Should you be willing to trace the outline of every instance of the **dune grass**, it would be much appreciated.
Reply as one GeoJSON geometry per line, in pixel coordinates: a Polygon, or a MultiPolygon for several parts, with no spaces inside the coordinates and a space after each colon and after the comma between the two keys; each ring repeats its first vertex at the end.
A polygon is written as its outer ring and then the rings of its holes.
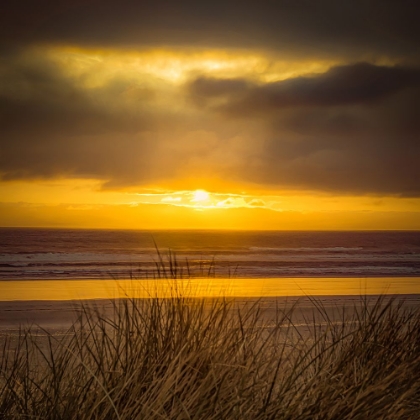
{"type": "Polygon", "coordinates": [[[224,298],[208,300],[192,299],[175,292],[173,298],[125,299],[114,302],[112,314],[105,314],[87,307],[67,335],[61,338],[50,335],[39,341],[36,329],[22,330],[17,343],[8,342],[4,345],[0,382],[0,417],[7,419],[359,419],[420,419],[420,315],[418,311],[405,309],[395,301],[379,298],[373,306],[364,302],[353,311],[351,319],[343,315],[342,323],[333,322],[317,301],[313,302],[315,311],[323,316],[323,324],[313,322],[309,333],[302,335],[292,321],[293,307],[278,308],[273,318],[268,321],[259,302],[244,306],[224,298]]]}

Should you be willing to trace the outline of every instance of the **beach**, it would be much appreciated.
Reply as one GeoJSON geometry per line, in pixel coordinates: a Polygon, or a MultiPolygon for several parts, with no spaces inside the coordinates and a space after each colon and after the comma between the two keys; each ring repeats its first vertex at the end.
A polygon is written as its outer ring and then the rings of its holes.
{"type": "Polygon", "coordinates": [[[256,305],[263,310],[264,319],[269,323],[275,319],[278,310],[287,311],[294,307],[292,321],[302,333],[314,326],[314,319],[320,326],[325,320],[325,313],[332,322],[338,322],[342,320],[344,309],[348,318],[352,318],[355,309],[359,309],[366,304],[373,306],[382,295],[385,301],[394,300],[395,305],[400,303],[407,309],[420,308],[420,278],[330,279],[283,279],[187,279],[183,285],[182,281],[163,280],[155,281],[112,280],[20,281],[0,282],[0,336],[14,335],[21,327],[41,328],[55,335],[65,333],[77,319],[85,308],[97,310],[112,317],[114,302],[135,297],[142,299],[155,298],[163,299],[178,296],[193,300],[202,299],[210,302],[216,299],[224,299],[235,302],[235,308],[256,305]],[[318,311],[321,306],[324,313],[318,311]]]}
{"type": "Polygon", "coordinates": [[[301,418],[311,418],[313,410],[328,414],[333,407],[344,414],[350,405],[359,404],[361,412],[371,413],[375,404],[379,404],[375,411],[399,413],[398,397],[404,399],[406,409],[416,412],[418,382],[410,372],[420,366],[417,343],[420,320],[419,235],[400,233],[329,234],[221,233],[161,233],[160,239],[182,241],[175,251],[138,247],[138,241],[150,234],[143,232],[96,232],[11,230],[0,250],[0,352],[5,374],[3,399],[19,406],[28,394],[35,405],[22,411],[44,413],[49,409],[52,389],[60,399],[50,408],[78,417],[81,409],[70,401],[79,401],[85,412],[109,413],[108,418],[118,418],[120,405],[127,414],[134,407],[148,418],[159,411],[174,414],[180,397],[182,401],[177,417],[183,418],[184,404],[210,403],[215,395],[220,395],[209,412],[220,408],[228,412],[233,401],[251,414],[241,418],[254,418],[265,406],[275,416],[279,411],[293,419],[297,411],[307,411],[301,418]],[[377,397],[378,388],[389,390],[377,397]],[[346,392],[347,400],[338,398],[346,392]]]}
{"type": "Polygon", "coordinates": [[[311,299],[321,302],[326,307],[351,306],[367,297],[374,300],[375,296],[385,295],[407,301],[412,306],[420,302],[420,277],[332,278],[311,278],[270,278],[266,279],[210,278],[143,280],[126,279],[90,280],[13,280],[0,282],[0,327],[16,326],[20,323],[50,325],[55,327],[68,326],[80,306],[84,304],[109,308],[113,299],[158,297],[167,298],[178,295],[190,298],[219,298],[234,299],[239,302],[261,300],[266,308],[275,309],[277,305],[291,304],[299,301],[306,309],[313,306],[311,299]]]}
{"type": "Polygon", "coordinates": [[[416,232],[252,232],[214,231],[130,231],[51,229],[0,229],[3,240],[0,246],[0,328],[16,327],[21,323],[28,325],[41,325],[58,331],[67,328],[74,319],[81,302],[109,307],[112,299],[136,296],[146,298],[152,296],[166,297],[181,290],[184,296],[213,298],[218,297],[234,298],[238,301],[262,299],[265,307],[281,306],[286,299],[290,302],[310,296],[321,300],[326,307],[351,305],[362,296],[393,295],[405,295],[414,305],[417,301],[415,295],[420,295],[420,234],[416,232]]]}
{"type": "MultiPolygon", "coordinates": [[[[197,231],[127,231],[59,229],[0,229],[0,351],[6,370],[14,382],[8,382],[12,394],[22,398],[31,391],[36,404],[48,406],[50,391],[60,382],[61,403],[54,410],[72,411],[74,404],[66,400],[70,393],[74,400],[90,401],[87,407],[100,407],[109,392],[129,384],[134,401],[126,407],[137,407],[139,395],[143,395],[145,419],[155,416],[148,408],[151,401],[156,412],[162,409],[161,398],[172,398],[169,390],[178,389],[180,377],[188,381],[184,389],[197,389],[204,401],[212,401],[212,395],[222,389],[227,412],[232,400],[245,407],[261,389],[259,400],[246,409],[257,414],[261,403],[271,395],[270,380],[281,403],[273,403],[271,410],[287,410],[282,401],[290,397],[290,419],[299,410],[322,410],[319,400],[324,400],[328,414],[343,394],[354,392],[340,409],[344,413],[351,404],[367,400],[360,412],[370,412],[372,405],[381,403],[384,395],[392,396],[398,388],[411,411],[417,402],[418,383],[412,374],[413,367],[420,366],[417,343],[420,303],[420,232],[270,232],[197,231]],[[90,385],[93,371],[100,376],[99,387],[90,385]],[[20,377],[30,378],[28,388],[19,388],[20,377]],[[28,367],[15,379],[15,364],[28,367]],[[31,390],[31,382],[46,390],[41,394],[31,390]],[[197,383],[197,370],[203,363],[207,366],[197,383]],[[59,372],[48,362],[51,358],[62,367],[59,372]],[[230,395],[230,389],[241,389],[240,397],[230,395]],[[365,383],[372,396],[363,400],[365,383]],[[183,376],[177,372],[185,367],[190,374],[183,376]],[[275,376],[281,359],[282,375],[275,376]],[[86,353],[93,355],[86,369],[86,353]],[[130,307],[141,308],[139,312],[126,311],[130,307]],[[314,399],[306,389],[309,385],[314,391],[314,399]],[[151,397],[146,394],[154,389],[159,393],[151,397]],[[389,391],[374,396],[382,388],[389,391]],[[216,387],[205,388],[215,380],[216,387]],[[134,335],[132,326],[140,324],[134,335]],[[76,377],[72,365],[78,366],[76,377]]],[[[391,397],[384,411],[399,413],[398,403],[391,397]]],[[[115,402],[124,405],[126,401],[115,395],[115,402]]],[[[181,398],[188,402],[189,394],[181,398]]]]}
{"type": "Polygon", "coordinates": [[[73,319],[72,308],[88,301],[106,306],[111,299],[130,297],[169,297],[175,291],[189,297],[207,298],[262,299],[266,306],[275,306],[286,299],[290,301],[310,297],[322,300],[327,307],[353,302],[363,296],[396,295],[408,297],[411,302],[416,302],[416,295],[420,295],[420,233],[379,231],[367,232],[293,232],[213,231],[137,231],[54,229],[0,229],[3,241],[0,245],[0,298],[1,326],[16,325],[20,322],[50,324],[56,327],[67,325],[73,319]]]}

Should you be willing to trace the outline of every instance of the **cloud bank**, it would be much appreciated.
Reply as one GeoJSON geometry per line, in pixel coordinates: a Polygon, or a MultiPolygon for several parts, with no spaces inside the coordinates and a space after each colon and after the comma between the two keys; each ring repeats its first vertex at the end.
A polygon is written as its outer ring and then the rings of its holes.
{"type": "Polygon", "coordinates": [[[373,0],[368,2],[361,0],[346,1],[320,0],[316,2],[308,0],[263,0],[258,2],[246,0],[196,2],[191,0],[173,2],[165,0],[82,0],[33,1],[24,0],[5,4],[0,17],[0,38],[5,47],[44,43],[90,46],[138,47],[151,46],[167,46],[236,48],[274,50],[287,55],[335,56],[339,55],[348,57],[352,60],[360,60],[361,55],[388,55],[411,58],[417,55],[420,41],[416,2],[409,0],[373,0]]]}
{"type": "Polygon", "coordinates": [[[114,1],[108,0],[23,2],[5,4],[0,17],[0,174],[2,181],[65,178],[85,178],[102,180],[105,188],[152,185],[165,187],[178,180],[193,188],[204,188],[202,180],[211,179],[256,189],[317,191],[356,194],[420,196],[420,141],[420,63],[418,49],[420,39],[414,1],[300,1],[225,2],[114,1]],[[229,69],[229,54],[239,51],[245,56],[259,53],[269,63],[263,66],[251,60],[224,76],[216,72],[221,65],[216,53],[211,59],[197,59],[197,54],[214,47],[225,54],[224,66],[229,69]],[[162,58],[161,72],[155,72],[138,58],[145,50],[162,58]],[[176,68],[174,55],[164,55],[169,51],[182,51],[185,57],[194,58],[198,64],[184,69],[180,58],[176,68]],[[333,63],[320,71],[302,71],[302,62],[316,63],[333,63]],[[130,66],[120,57],[128,51],[130,55],[130,66]],[[288,69],[282,75],[272,71],[276,67],[288,69]],[[53,51],[65,51],[58,59],[53,59],[53,51]]]}

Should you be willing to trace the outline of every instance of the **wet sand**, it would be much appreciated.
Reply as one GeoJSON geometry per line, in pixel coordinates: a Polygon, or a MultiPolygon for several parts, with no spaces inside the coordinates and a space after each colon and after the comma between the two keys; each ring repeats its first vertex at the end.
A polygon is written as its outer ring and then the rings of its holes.
{"type": "Polygon", "coordinates": [[[132,296],[143,298],[154,296],[169,297],[180,293],[185,296],[196,297],[218,297],[222,296],[254,298],[259,297],[326,296],[349,296],[395,294],[420,294],[420,277],[380,277],[362,278],[352,277],[348,278],[338,277],[303,277],[295,278],[291,277],[271,278],[205,278],[168,280],[164,279],[154,280],[113,279],[95,280],[26,280],[0,281],[0,301],[65,300],[80,300],[111,299],[132,296]]]}
{"type": "Polygon", "coordinates": [[[61,280],[27,281],[0,281],[0,336],[12,334],[21,327],[39,326],[55,334],[64,333],[78,317],[83,307],[97,308],[110,314],[116,299],[134,296],[144,298],[153,296],[168,297],[178,294],[194,298],[217,298],[222,296],[234,300],[238,306],[250,305],[258,301],[260,306],[264,308],[264,317],[268,323],[276,317],[276,308],[286,310],[297,304],[292,321],[304,329],[315,319],[317,323],[323,323],[323,315],[318,312],[314,301],[323,307],[329,319],[340,321],[345,307],[347,316],[351,317],[355,308],[363,304],[365,298],[373,305],[379,295],[386,295],[385,299],[394,298],[398,301],[403,301],[404,306],[420,308],[420,277],[396,277],[391,278],[288,278],[266,279],[221,279],[217,278],[191,279],[183,281],[157,280],[61,280]]]}

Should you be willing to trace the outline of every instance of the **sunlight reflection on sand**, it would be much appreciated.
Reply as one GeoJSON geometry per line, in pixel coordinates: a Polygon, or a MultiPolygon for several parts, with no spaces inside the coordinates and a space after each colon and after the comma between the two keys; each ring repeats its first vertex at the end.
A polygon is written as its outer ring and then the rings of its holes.
{"type": "Polygon", "coordinates": [[[200,278],[180,280],[111,280],[34,280],[0,281],[0,301],[27,300],[70,300],[103,299],[126,297],[171,297],[177,292],[190,297],[215,297],[220,296],[245,297],[303,296],[308,295],[313,296],[399,294],[420,294],[420,277],[378,277],[374,278],[268,278],[264,279],[218,278],[200,278]]]}

